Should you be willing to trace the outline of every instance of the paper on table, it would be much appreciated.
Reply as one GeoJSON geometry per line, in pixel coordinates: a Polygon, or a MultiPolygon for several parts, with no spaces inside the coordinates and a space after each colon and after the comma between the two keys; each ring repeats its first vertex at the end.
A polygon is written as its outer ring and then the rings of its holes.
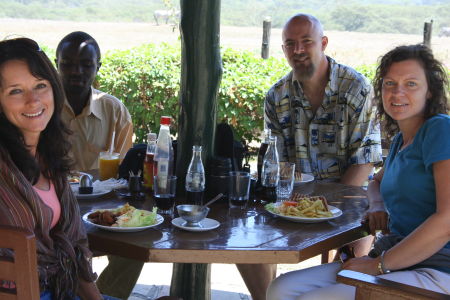
{"type": "Polygon", "coordinates": [[[103,181],[97,180],[93,183],[94,190],[95,189],[106,190],[110,190],[122,188],[126,188],[128,187],[128,183],[126,179],[120,178],[122,179],[115,179],[111,178],[103,181]]]}

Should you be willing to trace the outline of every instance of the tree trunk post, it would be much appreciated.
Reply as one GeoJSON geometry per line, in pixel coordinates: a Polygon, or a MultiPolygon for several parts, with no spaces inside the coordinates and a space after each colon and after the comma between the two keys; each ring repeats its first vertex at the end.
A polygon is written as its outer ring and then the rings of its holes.
{"type": "Polygon", "coordinates": [[[431,48],[431,42],[432,28],[433,20],[429,21],[431,22],[425,22],[424,25],[423,40],[423,44],[428,47],[431,48]]]}
{"type": "Polygon", "coordinates": [[[270,37],[271,31],[271,17],[266,17],[263,22],[263,32],[262,45],[261,56],[263,59],[267,59],[269,56],[270,37]]]}
{"type": "MultiPolygon", "coordinates": [[[[202,159],[205,164],[214,154],[214,147],[217,107],[217,96],[222,74],[222,63],[220,53],[220,0],[180,0],[181,14],[180,26],[182,50],[180,105],[176,166],[177,182],[177,195],[185,194],[185,177],[192,153],[192,145],[202,145],[202,159]]],[[[186,300],[211,300],[210,285],[210,272],[211,268],[209,264],[174,263],[170,291],[170,295],[180,297],[186,300]]]]}

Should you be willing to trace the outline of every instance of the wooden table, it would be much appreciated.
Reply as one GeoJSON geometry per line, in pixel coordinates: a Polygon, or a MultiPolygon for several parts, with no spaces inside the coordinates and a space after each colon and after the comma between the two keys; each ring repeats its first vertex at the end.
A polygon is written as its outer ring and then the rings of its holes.
{"type": "MultiPolygon", "coordinates": [[[[214,230],[205,232],[189,232],[181,230],[171,225],[171,218],[167,217],[161,225],[141,232],[131,233],[116,233],[104,231],[86,224],[90,246],[92,250],[148,262],[197,263],[297,263],[359,239],[367,235],[361,226],[360,221],[367,206],[366,192],[360,188],[334,183],[310,182],[295,187],[296,192],[314,195],[324,195],[330,204],[338,207],[343,211],[343,215],[327,222],[310,224],[293,222],[276,217],[266,212],[261,204],[252,202],[246,210],[229,209],[227,203],[218,203],[213,205],[208,216],[220,222],[220,227],[214,230]]],[[[115,207],[127,202],[111,193],[97,199],[79,201],[82,213],[95,209],[115,207]]],[[[130,204],[150,210],[154,203],[150,198],[144,201],[132,201],[130,204]]]]}

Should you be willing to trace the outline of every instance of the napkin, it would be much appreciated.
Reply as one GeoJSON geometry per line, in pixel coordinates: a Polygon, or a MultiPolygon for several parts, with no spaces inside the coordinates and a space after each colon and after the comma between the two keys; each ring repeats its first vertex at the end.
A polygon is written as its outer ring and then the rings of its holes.
{"type": "Polygon", "coordinates": [[[120,179],[115,179],[111,178],[103,181],[97,180],[93,183],[94,190],[110,190],[123,188],[127,188],[128,186],[128,182],[127,180],[122,178],[120,179]]]}

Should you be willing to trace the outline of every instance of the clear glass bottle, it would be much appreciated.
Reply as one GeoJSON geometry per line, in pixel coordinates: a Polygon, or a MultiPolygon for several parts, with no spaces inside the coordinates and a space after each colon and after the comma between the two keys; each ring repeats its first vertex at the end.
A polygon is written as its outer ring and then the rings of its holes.
{"type": "Polygon", "coordinates": [[[167,177],[173,174],[173,153],[172,140],[170,134],[170,129],[171,117],[162,116],[160,120],[160,130],[158,136],[154,157],[154,176],[157,176],[159,182],[161,186],[165,186],[167,177]]]}
{"type": "Polygon", "coordinates": [[[264,192],[267,200],[272,201],[276,201],[276,187],[278,183],[279,177],[279,159],[276,144],[277,136],[269,136],[269,145],[265,154],[264,157],[262,169],[262,185],[264,188],[264,192]]]}
{"type": "Polygon", "coordinates": [[[188,203],[200,205],[202,204],[205,187],[205,173],[204,168],[201,157],[202,150],[202,146],[193,146],[193,153],[191,161],[188,168],[185,182],[186,194],[187,199],[188,203]]]}
{"type": "Polygon", "coordinates": [[[269,138],[271,135],[271,129],[265,129],[264,132],[264,139],[261,143],[258,153],[257,158],[257,172],[258,180],[257,182],[258,186],[262,186],[262,169],[264,157],[268,147],[269,143],[269,138]]]}
{"type": "Polygon", "coordinates": [[[144,188],[150,191],[154,190],[153,189],[154,163],[154,157],[156,149],[157,134],[155,133],[148,133],[147,138],[147,145],[146,156],[144,160],[143,169],[143,184],[144,188]]]}

